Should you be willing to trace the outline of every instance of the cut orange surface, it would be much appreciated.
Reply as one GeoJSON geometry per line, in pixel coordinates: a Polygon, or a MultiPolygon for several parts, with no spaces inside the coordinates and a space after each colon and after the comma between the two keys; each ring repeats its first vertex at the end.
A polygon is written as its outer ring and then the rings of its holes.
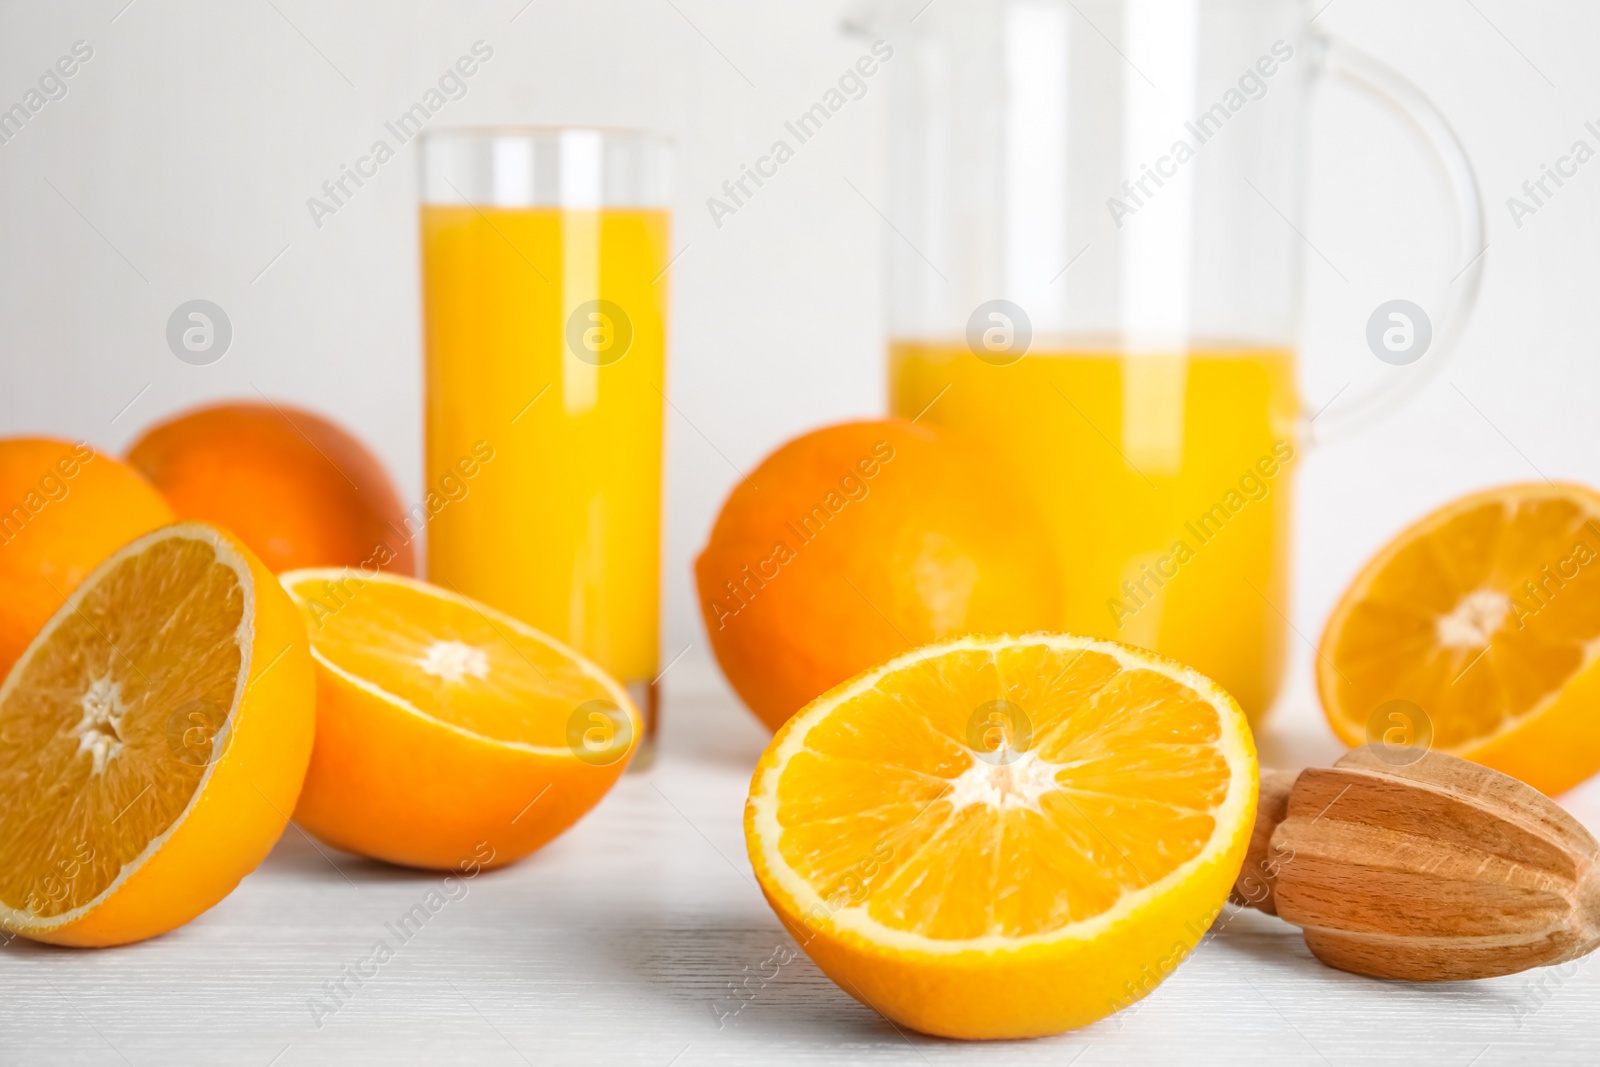
{"type": "Polygon", "coordinates": [[[769,902],[812,959],[847,992],[897,1022],[928,1033],[959,1038],[1016,1038],[1054,1033],[1091,1023],[1143,997],[1191,951],[1225,901],[1242,861],[1254,815],[1259,771],[1246,717],[1227,692],[1192,670],[1139,648],[1067,635],[1040,634],[1019,638],[966,638],[913,651],[830,691],[801,711],[778,733],[757,767],[745,815],[750,859],[769,902]]]}
{"type": "Polygon", "coordinates": [[[342,569],[309,569],[280,576],[306,621],[317,671],[317,741],[295,820],[335,847],[404,865],[428,868],[494,867],[522,858],[562,832],[600,800],[622,772],[639,739],[640,717],[623,688],[590,661],[526,624],[461,595],[413,579],[342,569]]]}
{"type": "Polygon", "coordinates": [[[1600,769],[1600,734],[1594,714],[1600,694],[1600,492],[1575,484],[1531,483],[1505,486],[1467,496],[1434,512],[1404,531],[1367,563],[1336,606],[1320,643],[1316,676],[1322,704],[1334,732],[1347,743],[1427,744],[1505,772],[1551,795],[1566,790],[1600,769]]]}
{"type": "Polygon", "coordinates": [[[277,582],[242,544],[216,528],[188,523],[164,527],[123,546],[91,572],[25,651],[0,688],[0,926],[38,940],[75,945],[108,945],[137,940],[173,929],[220,901],[272,848],[294,807],[310,754],[314,722],[312,670],[303,625],[277,582]]]}

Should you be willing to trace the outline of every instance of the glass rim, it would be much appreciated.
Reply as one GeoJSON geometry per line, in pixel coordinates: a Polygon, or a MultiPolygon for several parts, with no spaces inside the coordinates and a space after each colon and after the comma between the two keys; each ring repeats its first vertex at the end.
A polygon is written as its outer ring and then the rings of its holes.
{"type": "Polygon", "coordinates": [[[512,125],[443,127],[425,131],[418,152],[420,167],[419,199],[426,204],[466,203],[511,208],[554,206],[579,209],[610,207],[666,207],[670,202],[670,174],[675,147],[670,138],[648,130],[590,126],[512,125]]]}

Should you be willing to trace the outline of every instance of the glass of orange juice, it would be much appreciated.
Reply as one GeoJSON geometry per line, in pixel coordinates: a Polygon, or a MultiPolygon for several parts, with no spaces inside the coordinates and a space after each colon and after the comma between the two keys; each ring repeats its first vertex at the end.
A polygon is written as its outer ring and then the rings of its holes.
{"type": "MultiPolygon", "coordinates": [[[[893,413],[980,437],[1005,470],[1031,492],[1057,546],[1067,597],[1060,628],[1149,647],[1193,666],[1225,685],[1254,719],[1271,706],[1282,679],[1287,644],[1294,475],[1306,443],[1363,422],[1417,385],[1449,348],[1476,292],[1483,214],[1471,168],[1445,121],[1400,75],[1319,34],[1302,0],[945,0],[933,6],[907,0],[858,21],[893,43],[889,140],[890,298],[889,395],[893,413]],[[1468,265],[1428,301],[1433,347],[1362,356],[1359,374],[1328,406],[1303,404],[1298,378],[1302,262],[1307,258],[1305,137],[1313,81],[1331,73],[1399,112],[1438,164],[1458,228],[1453,265],[1468,265]]],[[[1407,329],[1367,331],[1390,339],[1420,336],[1427,322],[1408,311],[1407,329]]]]}
{"type": "Polygon", "coordinates": [[[423,139],[421,229],[425,359],[426,468],[429,509],[426,573],[431,581],[483,601],[576,647],[626,685],[646,720],[637,767],[649,758],[657,716],[662,453],[669,227],[666,141],[649,133],[603,129],[510,127],[432,131],[423,139]]]}

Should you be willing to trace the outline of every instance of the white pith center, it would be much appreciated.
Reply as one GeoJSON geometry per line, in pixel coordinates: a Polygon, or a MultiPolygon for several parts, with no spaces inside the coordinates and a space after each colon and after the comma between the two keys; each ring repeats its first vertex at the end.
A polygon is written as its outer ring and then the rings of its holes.
{"type": "Polygon", "coordinates": [[[1510,598],[1497,590],[1479,589],[1462,598],[1452,612],[1437,619],[1437,634],[1439,642],[1446,647],[1479,648],[1487,645],[1494,634],[1499,631],[1510,608],[1510,598]]]}
{"type": "Polygon", "coordinates": [[[110,759],[115,757],[123,747],[122,722],[126,709],[122,702],[119,682],[102,677],[94,679],[80,699],[83,715],[73,732],[78,736],[78,753],[88,752],[92,760],[92,773],[102,773],[110,759]]]}
{"type": "Polygon", "coordinates": [[[485,678],[489,670],[489,659],[483,650],[459,641],[449,640],[434,642],[418,662],[421,671],[453,683],[460,682],[464,677],[485,678]]]}
{"type": "Polygon", "coordinates": [[[1008,751],[1009,762],[992,762],[974,755],[970,766],[951,781],[947,797],[956,813],[971,804],[986,804],[998,810],[1025,807],[1041,812],[1040,798],[1046,793],[1060,789],[1055,775],[1065,767],[1043,760],[1034,750],[1018,753],[1008,751]]]}

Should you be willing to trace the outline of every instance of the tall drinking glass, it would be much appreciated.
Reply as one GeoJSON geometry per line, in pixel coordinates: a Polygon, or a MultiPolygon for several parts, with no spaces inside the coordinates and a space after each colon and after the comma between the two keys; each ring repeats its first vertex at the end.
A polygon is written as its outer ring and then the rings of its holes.
{"type": "Polygon", "coordinates": [[[1481,208],[1472,171],[1445,120],[1400,76],[1316,32],[1312,6],[1299,0],[914,0],[866,16],[894,47],[891,114],[890,398],[895,413],[983,436],[1031,489],[1056,541],[1068,594],[1062,628],[1151,647],[1212,675],[1256,718],[1271,704],[1281,681],[1287,640],[1292,476],[1315,409],[1302,403],[1297,374],[1309,90],[1317,74],[1334,74],[1377,97],[1405,119],[1439,165],[1458,222],[1457,277],[1427,300],[1432,326],[1415,305],[1393,309],[1375,332],[1388,346],[1382,380],[1349,389],[1316,417],[1317,435],[1360,423],[1414,387],[1451,345],[1475,293],[1483,246],[1481,208]]]}
{"type": "Polygon", "coordinates": [[[426,376],[426,466],[430,506],[427,565],[429,579],[500,609],[576,647],[624,683],[645,717],[640,759],[648,758],[656,724],[663,414],[668,265],[667,144],[642,132],[573,128],[485,128],[431,131],[423,141],[421,227],[426,376]]]}

